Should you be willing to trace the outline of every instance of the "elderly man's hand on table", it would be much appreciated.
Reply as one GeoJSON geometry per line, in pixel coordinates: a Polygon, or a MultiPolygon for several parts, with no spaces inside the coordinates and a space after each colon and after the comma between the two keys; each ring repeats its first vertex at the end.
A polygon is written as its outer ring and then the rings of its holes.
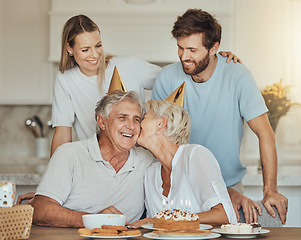
{"type": "Polygon", "coordinates": [[[272,207],[273,206],[275,206],[277,208],[282,224],[285,224],[286,220],[286,216],[288,209],[288,199],[284,196],[281,194],[277,192],[271,192],[264,194],[264,197],[262,201],[267,210],[271,216],[275,218],[276,216],[276,214],[272,207]]]}
{"type": "Polygon", "coordinates": [[[262,210],[258,203],[248,198],[242,194],[233,189],[229,188],[228,187],[228,192],[230,196],[238,221],[240,220],[240,218],[238,210],[242,207],[245,218],[246,223],[248,223],[257,222],[258,220],[257,211],[259,215],[262,215],[262,210]]]}
{"type": "Polygon", "coordinates": [[[124,214],[118,210],[118,209],[113,206],[109,206],[109,207],[104,209],[97,214],[124,214]]]}
{"type": "MultiPolygon", "coordinates": [[[[98,212],[98,214],[119,214],[123,215],[123,213],[113,206],[109,206],[109,207],[102,210],[103,211],[98,212]]],[[[130,223],[127,221],[126,224],[127,225],[130,223]]]]}

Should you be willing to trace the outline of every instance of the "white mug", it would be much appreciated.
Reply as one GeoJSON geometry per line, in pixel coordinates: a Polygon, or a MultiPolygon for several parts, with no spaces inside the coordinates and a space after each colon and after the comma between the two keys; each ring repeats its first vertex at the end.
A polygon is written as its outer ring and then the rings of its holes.
{"type": "Polygon", "coordinates": [[[13,181],[5,180],[0,180],[0,207],[12,207],[14,204],[16,196],[16,187],[14,182],[13,181]]]}

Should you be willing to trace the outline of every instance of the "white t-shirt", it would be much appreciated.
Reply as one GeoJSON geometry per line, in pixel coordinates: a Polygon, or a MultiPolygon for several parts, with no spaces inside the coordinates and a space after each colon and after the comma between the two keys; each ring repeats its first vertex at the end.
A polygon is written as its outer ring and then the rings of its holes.
{"type": "Polygon", "coordinates": [[[193,213],[208,211],[214,206],[220,203],[222,203],[228,217],[229,222],[233,224],[238,222],[225,184],[220,171],[220,168],[217,161],[211,152],[201,145],[187,144],[185,145],[180,145],[172,161],[171,184],[169,193],[166,198],[163,194],[163,190],[162,186],[163,182],[161,176],[161,162],[154,162],[146,171],[144,179],[144,183],[146,198],[146,207],[148,217],[154,217],[155,214],[163,210],[163,198],[167,204],[165,208],[185,209],[189,210],[193,213]],[[191,206],[185,204],[186,200],[191,203],[191,206]],[[173,199],[173,206],[171,206],[171,202],[173,199]],[[180,203],[182,199],[183,204],[180,203]]]}
{"type": "Polygon", "coordinates": [[[41,195],[49,197],[55,200],[64,207],[73,210],[91,213],[96,213],[110,206],[114,206],[126,216],[129,222],[139,220],[144,210],[144,198],[143,179],[146,168],[156,160],[151,153],[141,147],[135,147],[130,150],[128,159],[124,166],[116,173],[113,167],[106,161],[102,159],[96,135],[94,135],[91,139],[75,142],[67,143],[57,148],[49,162],[36,191],[36,195],[41,195]]]}
{"type": "Polygon", "coordinates": [[[100,93],[97,81],[97,76],[88,77],[81,72],[78,66],[76,66],[62,73],[58,72],[54,88],[54,97],[52,107],[52,119],[53,127],[61,126],[74,127],[74,128],[79,140],[83,140],[92,137],[95,132],[96,127],[95,112],[96,103],[107,93],[111,80],[115,65],[128,91],[134,90],[140,94],[142,100],[144,101],[144,89],[152,89],[153,84],[161,68],[159,66],[151,64],[143,60],[134,57],[120,56],[112,58],[105,72],[105,77],[103,85],[103,94],[100,93]]]}

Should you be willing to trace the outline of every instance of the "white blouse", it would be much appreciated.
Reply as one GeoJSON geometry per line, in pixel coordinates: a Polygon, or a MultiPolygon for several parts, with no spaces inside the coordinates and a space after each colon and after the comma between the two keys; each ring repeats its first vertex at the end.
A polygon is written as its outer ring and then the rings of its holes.
{"type": "Polygon", "coordinates": [[[146,171],[144,179],[144,183],[146,198],[145,202],[147,211],[147,217],[153,217],[158,212],[163,211],[163,201],[166,201],[165,209],[171,208],[180,209],[185,209],[189,210],[193,213],[197,213],[207,211],[218,204],[221,203],[225,209],[229,222],[233,224],[237,223],[236,216],[221,173],[219,165],[213,154],[206,148],[200,145],[189,144],[179,146],[179,147],[172,161],[171,184],[170,190],[167,198],[163,194],[163,190],[162,186],[163,182],[161,176],[161,163],[159,162],[153,163],[146,171]]]}

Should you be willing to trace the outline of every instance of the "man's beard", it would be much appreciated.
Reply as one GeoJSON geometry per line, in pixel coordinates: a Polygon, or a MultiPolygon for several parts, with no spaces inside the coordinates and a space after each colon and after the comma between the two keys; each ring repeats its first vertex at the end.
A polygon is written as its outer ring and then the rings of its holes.
{"type": "Polygon", "coordinates": [[[205,70],[208,66],[210,62],[209,53],[208,51],[208,53],[203,59],[196,63],[194,60],[193,62],[195,66],[195,68],[191,70],[187,70],[186,71],[185,66],[182,60],[181,61],[183,68],[183,70],[186,74],[191,75],[196,75],[200,73],[205,70]]]}

